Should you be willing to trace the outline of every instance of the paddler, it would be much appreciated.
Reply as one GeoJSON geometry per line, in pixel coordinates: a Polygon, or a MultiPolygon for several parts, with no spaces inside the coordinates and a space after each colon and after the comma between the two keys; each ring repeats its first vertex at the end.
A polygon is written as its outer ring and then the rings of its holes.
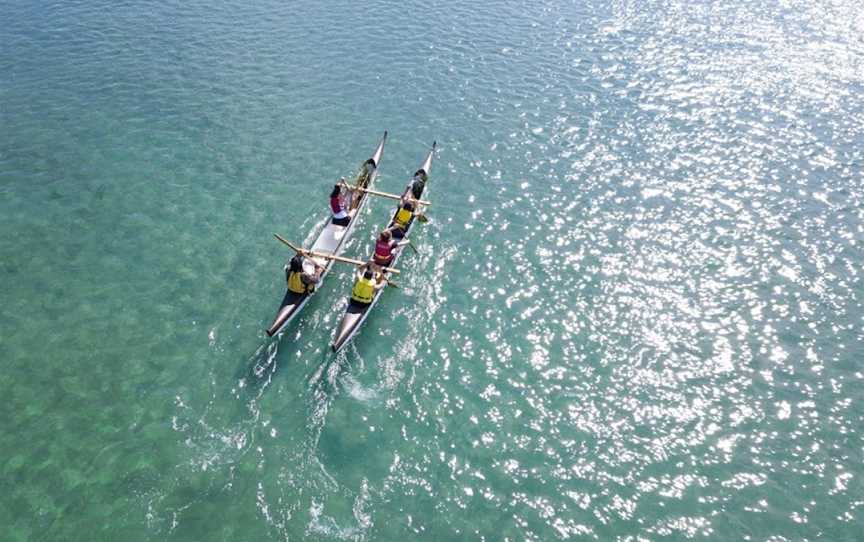
{"type": "Polygon", "coordinates": [[[344,196],[342,194],[342,187],[345,186],[345,179],[343,176],[338,183],[334,187],[330,195],[330,205],[333,216],[332,221],[333,225],[348,226],[351,219],[347,212],[344,196]]]}
{"type": "Polygon", "coordinates": [[[375,251],[373,258],[374,263],[380,266],[388,266],[391,264],[393,257],[392,251],[396,248],[408,244],[409,240],[397,241],[393,238],[393,231],[389,228],[382,231],[376,242],[375,251]]]}
{"type": "Polygon", "coordinates": [[[393,226],[392,233],[395,238],[400,239],[404,236],[407,227],[414,215],[415,204],[412,199],[407,199],[403,197],[403,201],[394,218],[392,226],[393,226]]]}
{"type": "Polygon", "coordinates": [[[411,194],[415,200],[419,200],[425,187],[426,180],[423,177],[421,171],[417,172],[413,178],[409,183],[406,188],[405,192],[406,194],[410,191],[411,194]]]}
{"type": "Polygon", "coordinates": [[[304,270],[304,263],[306,260],[302,254],[296,254],[285,268],[286,273],[287,287],[289,291],[300,294],[305,294],[313,292],[316,284],[320,281],[321,274],[324,268],[313,259],[309,259],[316,269],[312,274],[304,270]]]}
{"type": "Polygon", "coordinates": [[[376,292],[385,286],[386,282],[381,271],[376,264],[372,262],[369,262],[359,267],[355,275],[355,282],[352,290],[351,299],[353,302],[370,305],[376,292]]]}

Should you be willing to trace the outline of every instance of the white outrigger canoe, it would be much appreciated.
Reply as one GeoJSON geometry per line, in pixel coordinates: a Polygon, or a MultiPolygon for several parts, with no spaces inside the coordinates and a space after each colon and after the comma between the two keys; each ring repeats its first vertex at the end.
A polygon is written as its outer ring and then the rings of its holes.
{"type": "MultiPolygon", "coordinates": [[[[374,307],[386,287],[386,286],[376,291],[371,302],[367,304],[357,302],[350,298],[345,312],[335,334],[331,347],[334,352],[338,352],[357,332],[374,307]]],[[[421,166],[413,176],[422,180],[425,188],[436,148],[434,141],[432,147],[421,166]]],[[[407,246],[402,246],[393,249],[393,258],[389,265],[392,269],[407,246]]],[[[407,239],[417,217],[413,217],[407,225],[403,239],[407,239]]],[[[388,227],[392,226],[398,210],[398,206],[389,223],[388,227]]],[[[390,272],[384,270],[384,278],[389,278],[390,272]]],[[[418,199],[423,195],[415,194],[418,199]]],[[[410,190],[410,183],[406,193],[410,190]]]]}
{"type": "MultiPolygon", "coordinates": [[[[351,194],[351,200],[346,211],[351,220],[344,226],[334,224],[332,218],[323,229],[310,249],[320,255],[338,256],[343,250],[357,222],[358,217],[368,198],[368,193],[363,190],[353,190],[351,194]]],[[[319,288],[334,262],[333,258],[310,256],[304,263],[304,271],[314,273],[314,266],[310,259],[322,266],[323,270],[315,290],[311,292],[301,294],[287,290],[275,318],[266,331],[267,335],[271,337],[281,332],[302,309],[314,293],[319,288]]],[[[387,138],[386,130],[371,158],[365,161],[354,181],[353,187],[368,190],[377,177],[380,161],[387,138]]]]}

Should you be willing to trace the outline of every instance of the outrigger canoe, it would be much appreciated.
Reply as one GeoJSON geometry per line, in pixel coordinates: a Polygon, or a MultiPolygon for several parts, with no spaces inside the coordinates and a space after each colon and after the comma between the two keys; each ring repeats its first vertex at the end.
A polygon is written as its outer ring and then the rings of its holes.
{"type": "MultiPolygon", "coordinates": [[[[351,191],[351,200],[348,204],[347,212],[350,218],[349,223],[345,226],[334,224],[332,218],[323,229],[310,249],[318,254],[338,256],[343,250],[357,222],[358,217],[368,198],[368,193],[362,190],[351,191]]],[[[266,331],[267,335],[271,337],[281,332],[287,325],[303,308],[314,292],[300,294],[287,290],[275,318],[266,331]]],[[[353,186],[362,189],[369,189],[377,177],[380,163],[387,137],[386,130],[383,136],[371,157],[363,163],[359,172],[354,181],[353,186]]],[[[314,265],[309,259],[313,260],[323,267],[321,275],[315,291],[321,287],[323,280],[333,264],[334,260],[320,257],[307,258],[304,264],[304,271],[314,272],[314,265]]]]}
{"type": "MultiPolygon", "coordinates": [[[[334,352],[338,352],[357,332],[374,307],[386,287],[386,286],[375,291],[371,302],[367,304],[357,302],[349,297],[349,303],[335,334],[331,347],[334,352]]],[[[424,189],[427,182],[436,148],[436,142],[432,147],[421,166],[414,175],[414,179],[418,178],[423,181],[424,189]]],[[[394,268],[400,256],[408,246],[403,246],[392,249],[393,258],[388,267],[394,268]]],[[[405,233],[403,239],[407,239],[416,220],[416,215],[410,221],[405,229],[405,233]]],[[[392,228],[398,209],[398,205],[388,226],[392,228]]],[[[411,191],[410,182],[403,195],[411,191]]],[[[385,278],[389,278],[391,273],[384,271],[385,278]]],[[[422,195],[422,190],[420,194],[414,194],[418,200],[422,195]]]]}

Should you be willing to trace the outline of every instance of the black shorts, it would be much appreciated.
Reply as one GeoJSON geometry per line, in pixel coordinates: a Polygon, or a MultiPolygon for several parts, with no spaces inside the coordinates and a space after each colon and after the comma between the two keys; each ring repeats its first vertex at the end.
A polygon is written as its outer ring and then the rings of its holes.
{"type": "Polygon", "coordinates": [[[346,226],[346,227],[350,224],[351,218],[349,215],[348,217],[340,218],[332,218],[332,224],[340,226],[346,226]]]}
{"type": "Polygon", "coordinates": [[[373,262],[377,265],[381,266],[382,267],[387,267],[391,264],[393,259],[393,255],[391,253],[391,256],[383,263],[376,257],[378,256],[373,256],[373,262]]]}

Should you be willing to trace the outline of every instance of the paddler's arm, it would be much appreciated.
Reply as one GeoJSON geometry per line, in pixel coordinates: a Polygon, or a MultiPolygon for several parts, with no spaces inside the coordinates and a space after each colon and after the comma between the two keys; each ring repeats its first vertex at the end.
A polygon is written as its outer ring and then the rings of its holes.
{"type": "Polygon", "coordinates": [[[323,273],[325,268],[324,267],[319,265],[320,266],[316,266],[315,273],[314,272],[315,281],[317,284],[320,280],[323,273]]]}
{"type": "Polygon", "coordinates": [[[320,279],[320,274],[314,274],[314,275],[306,273],[302,273],[300,278],[302,282],[308,286],[313,286],[319,283],[320,279]]]}

